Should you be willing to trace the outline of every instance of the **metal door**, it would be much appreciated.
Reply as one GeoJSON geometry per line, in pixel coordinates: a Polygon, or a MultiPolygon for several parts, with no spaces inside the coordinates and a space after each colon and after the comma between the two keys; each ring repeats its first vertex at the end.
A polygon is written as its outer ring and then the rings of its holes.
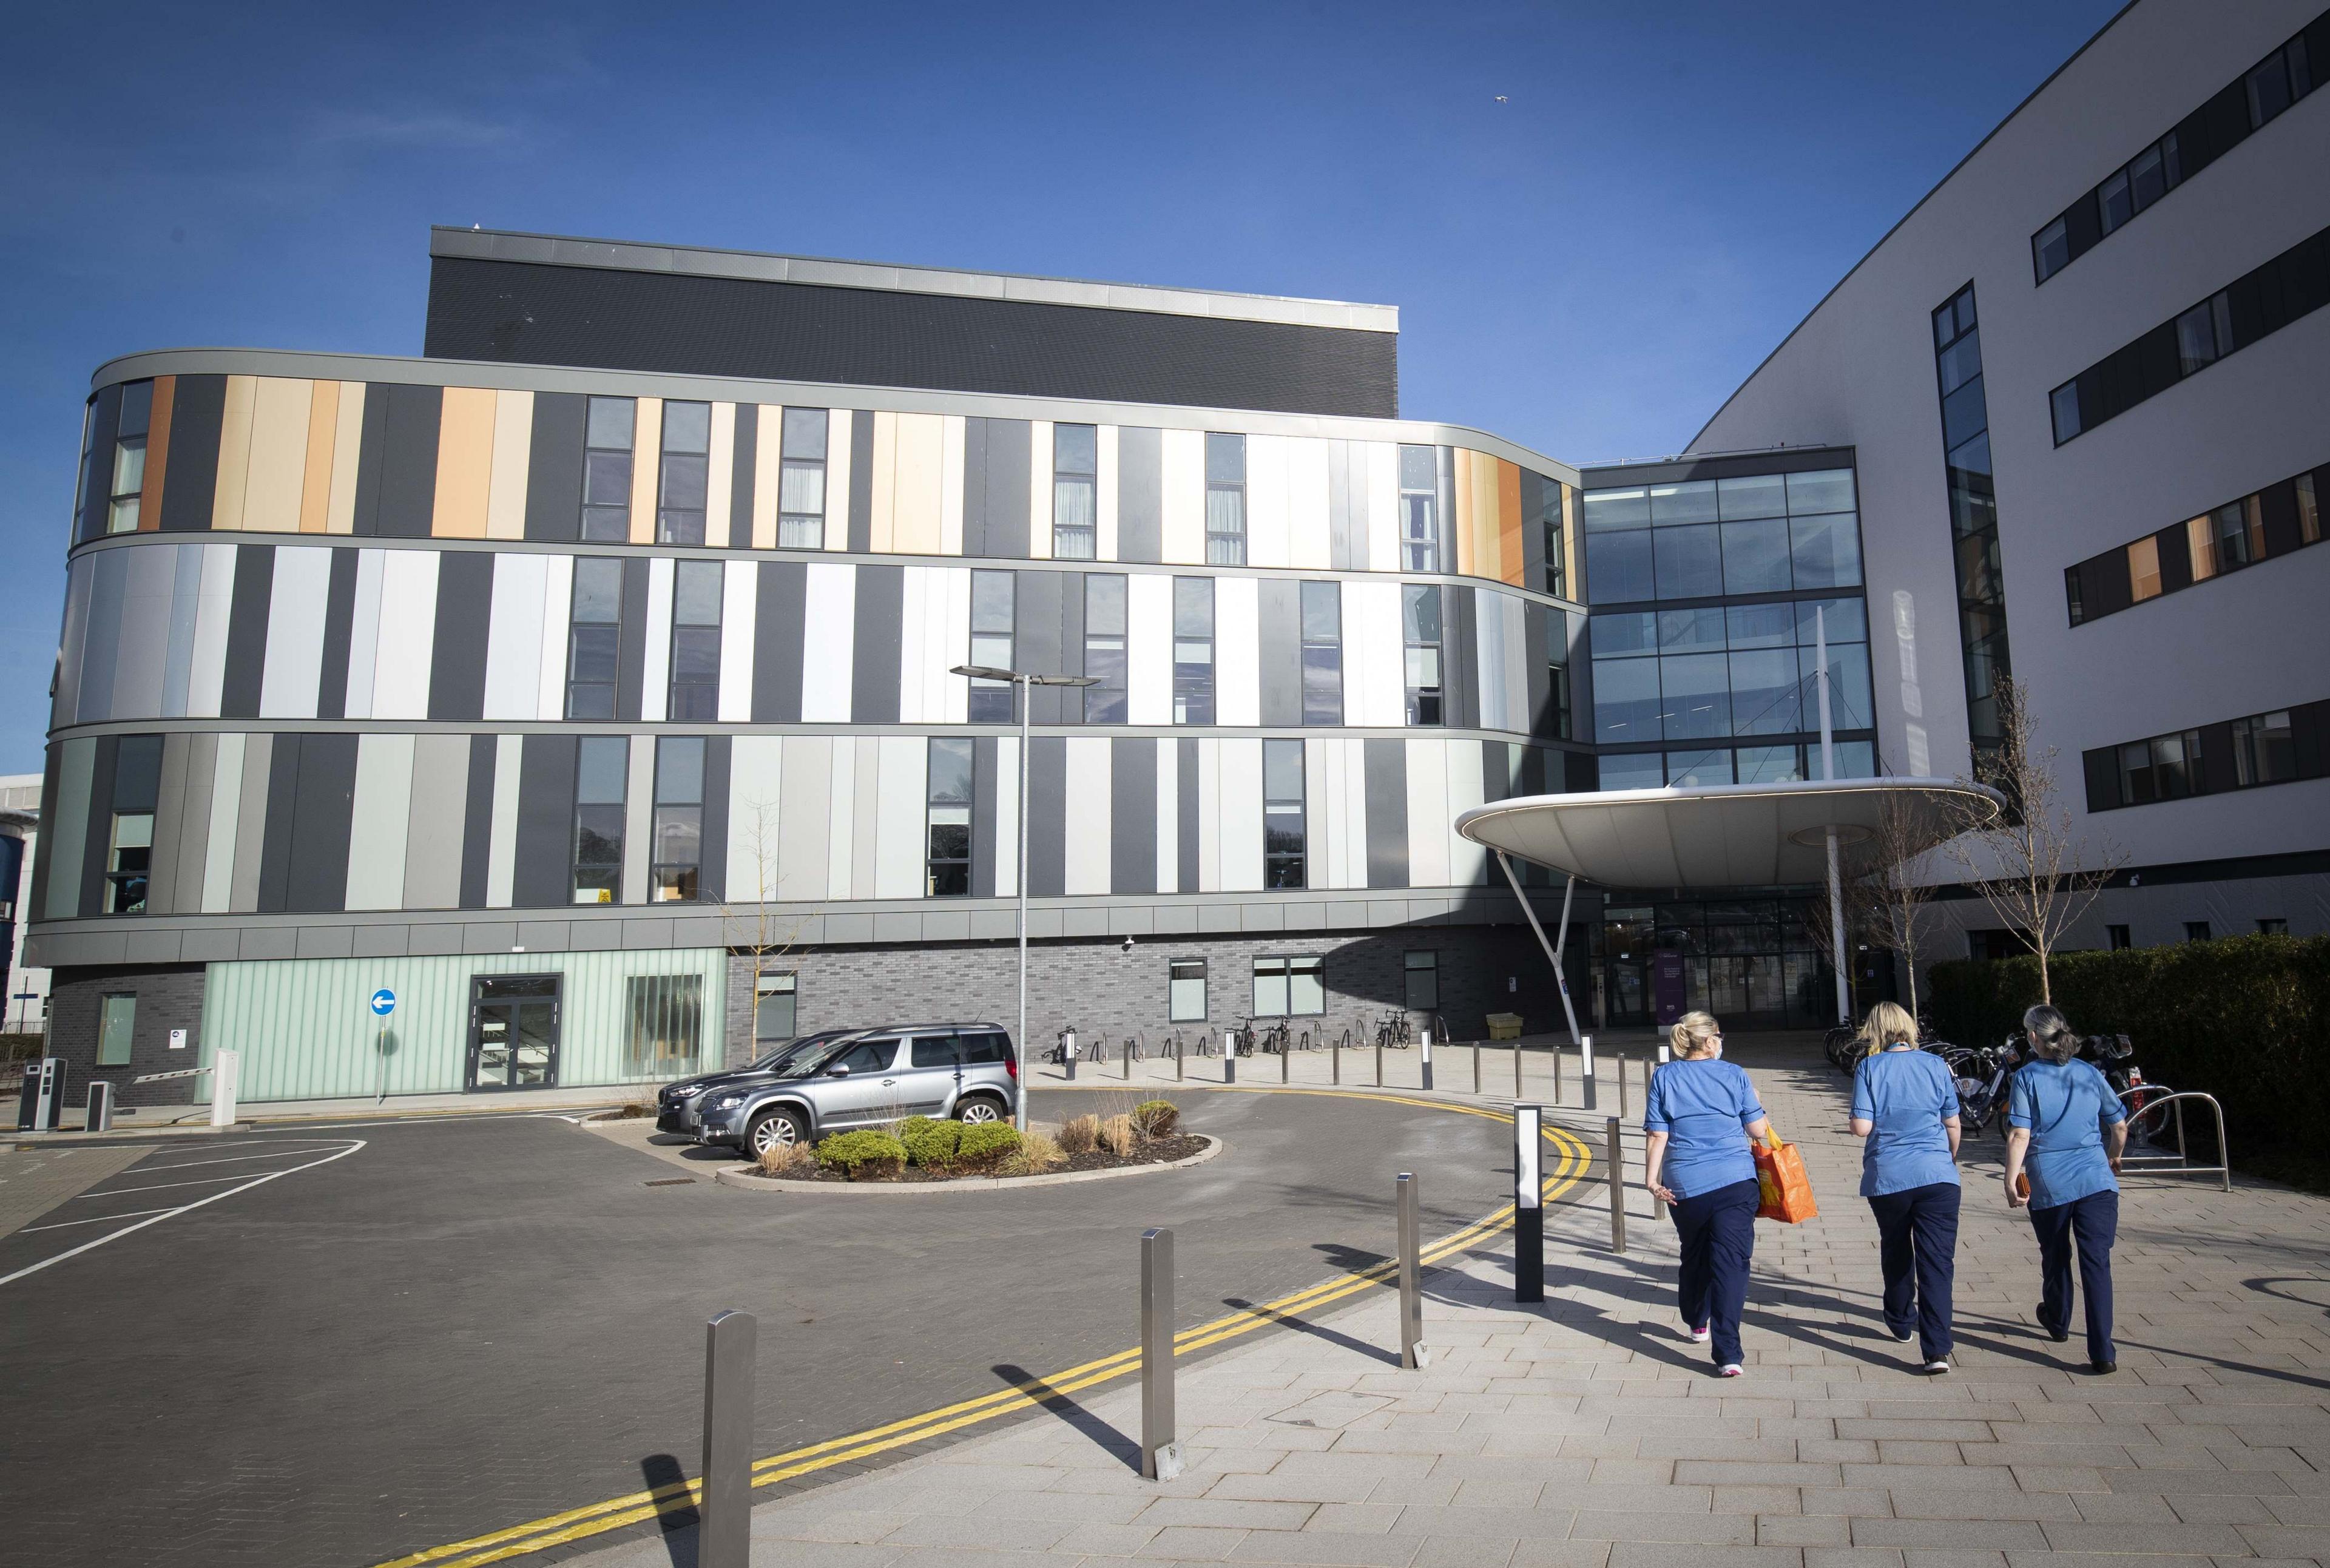
{"type": "Polygon", "coordinates": [[[471,1090],[492,1091],[556,1087],[557,1082],[561,1014],[561,975],[474,975],[466,1085],[471,1090]]]}

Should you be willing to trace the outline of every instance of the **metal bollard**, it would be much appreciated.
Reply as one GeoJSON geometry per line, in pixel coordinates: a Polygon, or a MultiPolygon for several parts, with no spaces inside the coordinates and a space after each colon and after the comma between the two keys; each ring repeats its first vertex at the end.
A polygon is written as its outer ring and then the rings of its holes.
{"type": "Polygon", "coordinates": [[[100,1132],[112,1130],[114,1085],[108,1080],[95,1079],[89,1084],[84,1131],[100,1132]]]}
{"type": "Polygon", "coordinates": [[[1281,1079],[1282,1085],[1291,1082],[1291,1062],[1293,1052],[1291,1044],[1283,1042],[1280,1052],[1282,1074],[1281,1079]]]}
{"type": "Polygon", "coordinates": [[[1472,1048],[1473,1082],[1473,1093],[1477,1097],[1481,1095],[1482,1087],[1481,1045],[1476,1040],[1472,1048]]]}
{"type": "Polygon", "coordinates": [[[1173,1231],[1152,1227],[1141,1235],[1141,1474],[1145,1479],[1171,1481],[1182,1471],[1183,1456],[1176,1437],[1174,1372],[1175,1337],[1175,1288],[1173,1231]]]}
{"type": "Polygon", "coordinates": [[[1613,1250],[1622,1254],[1625,1251],[1624,1169],[1621,1135],[1622,1124],[1618,1117],[1610,1117],[1606,1122],[1607,1157],[1613,1250]]]}
{"type": "Polygon", "coordinates": [[[210,1125],[215,1127],[232,1126],[235,1124],[239,1082],[239,1050],[223,1049],[214,1053],[212,1073],[213,1088],[210,1125]]]}
{"type": "Polygon", "coordinates": [[[1596,1110],[1598,1096],[1594,1057],[1593,1037],[1589,1034],[1581,1037],[1581,1086],[1583,1108],[1588,1111],[1596,1110]]]}
{"type": "Polygon", "coordinates": [[[1563,1058],[1561,1050],[1558,1044],[1551,1050],[1553,1081],[1552,1088],[1551,1103],[1558,1106],[1562,1104],[1562,1065],[1563,1058]]]}
{"type": "Polygon", "coordinates": [[[1124,1080],[1130,1081],[1132,1076],[1133,1048],[1132,1037],[1127,1036],[1122,1042],[1122,1076],[1124,1080]]]}
{"type": "Polygon", "coordinates": [[[1629,1119],[1629,1083],[1630,1060],[1625,1052],[1622,1051],[1616,1055],[1616,1072],[1619,1099],[1618,1107],[1619,1117],[1622,1121],[1629,1119]]]}
{"type": "Polygon", "coordinates": [[[1071,1030],[1062,1032],[1060,1041],[1066,1081],[1074,1082],[1075,1079],[1078,1052],[1075,1031],[1071,1030]]]}
{"type": "Polygon", "coordinates": [[[1383,1087],[1383,1059],[1384,1044],[1379,1032],[1374,1050],[1375,1071],[1375,1083],[1378,1088],[1383,1087]]]}
{"type": "Polygon", "coordinates": [[[1544,1270],[1541,1162],[1542,1109],[1539,1105],[1517,1103],[1514,1107],[1514,1181],[1515,1298],[1517,1302],[1541,1302],[1544,1298],[1544,1270]]]}
{"type": "Polygon", "coordinates": [[[1348,1030],[1343,1040],[1331,1042],[1330,1047],[1331,1056],[1331,1083],[1337,1086],[1340,1084],[1340,1064],[1341,1053],[1348,1037],[1348,1030]]]}
{"type": "Polygon", "coordinates": [[[1236,1064],[1238,1050],[1238,1037],[1236,1031],[1226,1030],[1223,1036],[1224,1084],[1235,1084],[1236,1077],[1236,1064]]]}
{"type": "Polygon", "coordinates": [[[1511,1048],[1514,1097],[1517,1100],[1522,1093],[1522,1070],[1520,1045],[1517,1038],[1511,1048]]]}
{"type": "Polygon", "coordinates": [[[1423,1330],[1417,1178],[1411,1173],[1400,1173],[1397,1178],[1397,1252],[1400,1302],[1400,1346],[1402,1368],[1411,1370],[1422,1368],[1429,1358],[1422,1345],[1423,1330]]]}
{"type": "Polygon", "coordinates": [[[1432,1055],[1433,1040],[1430,1026],[1426,1025],[1420,1032],[1420,1061],[1421,1088],[1425,1091],[1431,1091],[1435,1086],[1432,1055]]]}
{"type": "Polygon", "coordinates": [[[1184,1059],[1184,1042],[1181,1035],[1177,1031],[1174,1037],[1173,1050],[1176,1082],[1184,1081],[1185,1078],[1184,1059]]]}
{"type": "Polygon", "coordinates": [[[725,1309],[710,1319],[706,1325],[702,1492],[698,1505],[699,1530],[696,1560],[701,1568],[749,1568],[755,1363],[756,1318],[748,1313],[725,1309]]]}

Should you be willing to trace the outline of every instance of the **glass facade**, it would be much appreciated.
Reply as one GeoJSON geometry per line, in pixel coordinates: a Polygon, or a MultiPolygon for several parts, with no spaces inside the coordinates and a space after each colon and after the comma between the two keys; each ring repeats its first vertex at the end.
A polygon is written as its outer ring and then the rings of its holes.
{"type": "Polygon", "coordinates": [[[1816,917],[1810,899],[1773,890],[1754,890],[1762,896],[1722,898],[1610,900],[1598,925],[1592,927],[1596,1014],[1608,1026],[1648,1025],[1660,1014],[1661,985],[1680,993],[1664,998],[1670,1004],[1712,1012],[1730,1027],[1820,1027],[1832,1020],[1833,985],[1807,922],[1816,917]]]}
{"type": "Polygon", "coordinates": [[[1979,753],[1996,747],[2002,735],[1994,691],[1996,680],[2011,674],[1994,490],[1975,292],[1971,283],[1932,313],[1944,438],[1970,740],[1979,753]]]}

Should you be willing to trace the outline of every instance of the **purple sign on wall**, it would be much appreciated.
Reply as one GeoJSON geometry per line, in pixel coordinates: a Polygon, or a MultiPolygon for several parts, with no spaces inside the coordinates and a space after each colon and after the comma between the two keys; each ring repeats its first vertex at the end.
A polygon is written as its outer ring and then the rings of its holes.
{"type": "Polygon", "coordinates": [[[1674,1023],[1685,1011],[1684,960],[1679,952],[1661,951],[1653,955],[1653,988],[1656,1022],[1662,1027],[1674,1023]]]}

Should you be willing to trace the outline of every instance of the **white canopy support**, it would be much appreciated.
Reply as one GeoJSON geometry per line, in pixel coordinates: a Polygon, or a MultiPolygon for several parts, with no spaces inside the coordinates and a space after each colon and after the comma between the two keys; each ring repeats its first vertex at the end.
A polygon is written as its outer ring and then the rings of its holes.
{"type": "Polygon", "coordinates": [[[1579,1045],[1580,1037],[1572,1000],[1568,989],[1561,957],[1566,940],[1577,879],[1574,874],[1567,879],[1558,941],[1548,943],[1541,926],[1507,855],[1502,850],[1495,851],[1500,864],[1551,965],[1573,1046],[1579,1045]]]}

